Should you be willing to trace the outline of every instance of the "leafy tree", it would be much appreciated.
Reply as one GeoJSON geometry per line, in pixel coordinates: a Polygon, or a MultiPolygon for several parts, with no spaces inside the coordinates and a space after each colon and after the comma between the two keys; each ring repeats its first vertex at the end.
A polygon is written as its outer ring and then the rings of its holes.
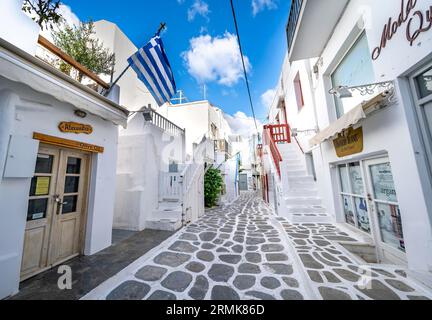
{"type": "Polygon", "coordinates": [[[59,0],[25,0],[23,4],[22,10],[28,13],[33,16],[33,20],[39,25],[42,30],[45,26],[53,29],[53,24],[58,24],[62,18],[61,14],[58,11],[60,4],[61,4],[59,0]]]}
{"type": "MultiPolygon", "coordinates": [[[[102,43],[95,37],[94,23],[91,21],[84,23],[80,23],[79,26],[71,26],[65,23],[58,31],[54,30],[52,34],[55,45],[89,70],[97,74],[110,74],[115,63],[115,55],[110,53],[108,49],[104,48],[102,43]]],[[[81,82],[84,75],[79,71],[77,80],[81,82]]]]}
{"type": "Polygon", "coordinates": [[[204,187],[205,203],[206,207],[214,207],[217,203],[217,201],[221,193],[223,185],[223,181],[220,170],[212,168],[208,170],[205,176],[204,183],[204,187]]]}

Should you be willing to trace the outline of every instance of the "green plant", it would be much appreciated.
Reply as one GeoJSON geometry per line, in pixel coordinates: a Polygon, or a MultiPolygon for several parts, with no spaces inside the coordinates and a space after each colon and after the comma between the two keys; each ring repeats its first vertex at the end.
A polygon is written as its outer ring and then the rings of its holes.
{"type": "Polygon", "coordinates": [[[61,4],[59,0],[25,0],[21,9],[31,15],[33,20],[39,25],[42,30],[45,26],[53,29],[53,24],[58,24],[62,17],[58,11],[61,4]]]}
{"type": "Polygon", "coordinates": [[[222,176],[220,170],[216,169],[209,169],[205,176],[204,183],[204,187],[205,203],[206,207],[214,207],[217,203],[217,201],[221,193],[223,185],[223,181],[222,176]]]}
{"type": "MultiPolygon", "coordinates": [[[[70,26],[65,24],[57,31],[53,31],[52,34],[55,45],[79,63],[91,71],[97,74],[110,74],[115,63],[115,58],[114,54],[111,54],[108,49],[104,48],[102,43],[95,37],[94,23],[91,21],[84,23],[80,23],[79,26],[70,26]]],[[[78,81],[82,81],[83,76],[82,72],[78,72],[78,81]]]]}

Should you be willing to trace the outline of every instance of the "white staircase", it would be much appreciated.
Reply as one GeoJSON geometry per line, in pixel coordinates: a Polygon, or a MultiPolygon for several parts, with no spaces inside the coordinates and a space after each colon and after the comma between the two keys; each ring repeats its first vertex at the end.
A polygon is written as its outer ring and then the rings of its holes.
{"type": "Polygon", "coordinates": [[[159,179],[159,202],[158,209],[152,212],[151,218],[146,221],[146,227],[152,229],[160,230],[175,231],[195,220],[202,215],[204,211],[203,192],[203,186],[204,166],[201,164],[192,163],[185,166],[183,171],[178,173],[160,172],[159,179]]]}
{"type": "Polygon", "coordinates": [[[283,185],[283,197],[281,207],[279,211],[280,215],[285,217],[293,223],[327,223],[332,222],[332,218],[327,212],[326,208],[324,208],[322,199],[318,195],[317,185],[312,176],[308,175],[306,167],[305,158],[296,143],[290,144],[279,144],[278,147],[283,160],[281,166],[283,185]]]}

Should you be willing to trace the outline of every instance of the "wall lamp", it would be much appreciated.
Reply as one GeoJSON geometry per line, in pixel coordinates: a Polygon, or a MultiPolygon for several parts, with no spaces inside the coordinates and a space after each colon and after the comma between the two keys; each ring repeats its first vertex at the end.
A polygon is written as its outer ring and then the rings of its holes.
{"type": "Polygon", "coordinates": [[[74,113],[77,117],[81,118],[85,118],[87,117],[87,113],[85,111],[79,110],[75,110],[74,113]]]}

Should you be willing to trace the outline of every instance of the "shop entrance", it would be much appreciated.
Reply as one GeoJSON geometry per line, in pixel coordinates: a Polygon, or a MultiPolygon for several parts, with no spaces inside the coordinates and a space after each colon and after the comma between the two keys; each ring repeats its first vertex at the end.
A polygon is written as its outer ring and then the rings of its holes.
{"type": "Polygon", "coordinates": [[[84,229],[86,215],[89,169],[90,158],[88,153],[41,144],[39,150],[34,176],[31,183],[27,216],[21,271],[21,281],[29,278],[43,271],[81,254],[83,249],[84,229]]]}
{"type": "Polygon", "coordinates": [[[386,157],[376,159],[365,160],[339,165],[338,169],[339,173],[341,190],[340,195],[344,210],[345,222],[349,225],[361,231],[370,235],[374,240],[376,248],[376,257],[379,262],[402,264],[406,263],[404,240],[400,209],[398,203],[397,195],[390,160],[386,157]]]}
{"type": "Polygon", "coordinates": [[[368,185],[367,187],[368,191],[368,205],[373,221],[372,225],[375,241],[377,248],[377,255],[380,262],[391,262],[401,264],[406,263],[404,237],[400,210],[391,165],[388,158],[381,158],[383,159],[369,160],[364,162],[368,185]]]}

